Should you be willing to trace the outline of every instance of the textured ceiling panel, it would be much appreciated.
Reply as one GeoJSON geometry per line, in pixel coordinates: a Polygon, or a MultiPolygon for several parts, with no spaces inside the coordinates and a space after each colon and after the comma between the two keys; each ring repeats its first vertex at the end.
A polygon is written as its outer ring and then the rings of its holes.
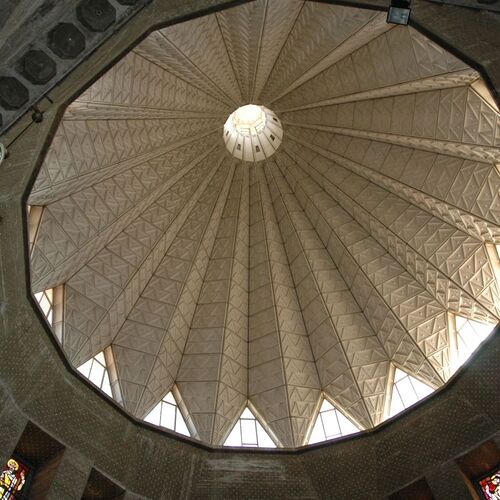
{"type": "Polygon", "coordinates": [[[135,53],[141,56],[184,81],[188,81],[193,86],[203,91],[207,94],[218,99],[225,104],[231,106],[231,102],[221,89],[220,89],[210,80],[206,78],[202,71],[198,68],[177,49],[160,31],[153,33],[134,49],[135,53]]]}
{"type": "Polygon", "coordinates": [[[393,364],[436,389],[446,382],[452,373],[453,343],[450,339],[450,319],[454,314],[493,324],[500,318],[499,263],[492,249],[500,243],[500,120],[498,112],[474,90],[479,74],[410,27],[387,25],[381,12],[295,0],[259,0],[154,32],[68,107],[30,194],[29,204],[45,206],[31,254],[31,277],[34,292],[64,283],[63,349],[76,367],[109,346],[114,357],[120,400],[127,411],[141,419],[173,388],[194,438],[221,446],[249,402],[278,446],[295,447],[306,444],[323,394],[362,429],[374,427],[387,418],[393,364]],[[229,113],[252,100],[277,112],[284,126],[284,141],[271,160],[249,164],[236,161],[225,149],[221,130],[229,113]]]}
{"type": "Polygon", "coordinates": [[[244,103],[249,103],[252,97],[252,91],[256,68],[258,63],[260,41],[266,8],[267,0],[259,0],[247,3],[239,7],[226,10],[215,15],[224,39],[224,43],[237,79],[240,92],[244,103]]]}
{"type": "Polygon", "coordinates": [[[234,176],[222,214],[205,275],[177,378],[179,390],[196,427],[200,439],[207,442],[223,443],[235,420],[239,415],[247,400],[247,302],[247,241],[239,242],[243,231],[248,234],[248,186],[247,171],[239,167],[234,176]],[[231,311],[234,307],[239,314],[235,315],[231,311]],[[199,404],[203,399],[205,406],[199,404]]]}
{"type": "MultiPolygon", "coordinates": [[[[344,163],[345,168],[323,150],[324,156],[318,155],[292,143],[290,148],[301,162],[309,154],[313,159],[310,163],[316,175],[321,175],[332,195],[380,241],[385,242],[385,247],[403,264],[414,270],[415,277],[425,286],[432,287],[438,276],[436,272],[442,273],[440,280],[447,278],[452,289],[445,295],[438,294],[437,298],[447,307],[459,313],[463,308],[475,314],[478,319],[491,320],[498,315],[498,304],[488,298],[490,294],[497,295],[497,286],[494,279],[492,265],[486,256],[485,246],[464,231],[460,231],[446,222],[406,200],[403,193],[391,194],[390,190],[384,190],[384,183],[367,182],[369,178],[362,176],[364,172],[350,168],[350,163],[344,163]],[[468,275],[464,282],[456,268],[473,258],[476,253],[477,262],[482,262],[488,281],[474,288],[468,275]],[[364,188],[353,196],[346,192],[346,188],[328,181],[340,175],[345,178],[344,187],[352,182],[363,183],[364,188]],[[484,294],[481,307],[470,300],[484,294]],[[411,252],[412,258],[400,253],[404,249],[411,252]],[[458,259],[452,255],[457,252],[461,253],[458,259]],[[422,265],[428,271],[422,275],[422,265]],[[389,206],[391,210],[390,216],[386,211],[389,206]],[[323,175],[319,174],[323,170],[323,175]]],[[[321,152],[316,146],[313,150],[321,152]]]]}
{"type": "Polygon", "coordinates": [[[266,86],[261,95],[263,101],[271,100],[279,90],[293,82],[309,69],[355,33],[375,15],[373,11],[358,9],[353,9],[341,6],[332,7],[325,4],[313,2],[307,2],[302,9],[284,45],[272,71],[266,86]]]}
{"type": "MultiPolygon", "coordinates": [[[[343,54],[342,58],[338,57],[325,69],[282,98],[273,103],[277,111],[283,108],[312,103],[377,89],[382,92],[385,87],[398,85],[408,82],[414,87],[423,79],[430,80],[430,77],[467,69],[463,62],[446,53],[439,57],[443,50],[411,28],[406,28],[399,26],[391,28],[380,15],[347,40],[351,44],[362,37],[360,35],[367,33],[360,42],[366,42],[355,50],[343,54]],[[368,32],[367,27],[376,23],[378,30],[368,32]],[[368,33],[374,38],[367,42],[368,33]],[[380,34],[383,29],[385,33],[380,34]]],[[[445,78],[440,81],[441,86],[445,86],[445,78]]],[[[477,80],[478,74],[469,70],[477,80]]],[[[387,95],[394,95],[395,88],[387,95]]],[[[428,89],[429,82],[423,89],[428,89]]],[[[338,49],[331,54],[336,55],[338,49]]]]}
{"type": "Polygon", "coordinates": [[[241,96],[237,84],[234,73],[217,20],[215,16],[206,16],[161,31],[165,38],[173,44],[185,58],[191,61],[193,65],[201,70],[207,79],[214,82],[216,86],[225,92],[232,100],[233,105],[241,103],[241,96]]]}
{"type": "Polygon", "coordinates": [[[266,6],[265,15],[260,38],[259,56],[256,64],[254,85],[251,94],[253,100],[260,100],[262,91],[267,82],[272,69],[289,35],[291,29],[302,9],[304,2],[292,0],[266,0],[266,6]]]}

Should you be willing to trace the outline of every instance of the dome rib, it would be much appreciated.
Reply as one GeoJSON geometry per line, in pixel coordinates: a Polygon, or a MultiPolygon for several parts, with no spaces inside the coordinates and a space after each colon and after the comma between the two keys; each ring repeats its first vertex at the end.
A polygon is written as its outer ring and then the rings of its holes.
{"type": "Polygon", "coordinates": [[[304,3],[299,1],[281,0],[265,1],[265,11],[261,33],[259,51],[255,71],[254,86],[251,95],[251,101],[262,102],[261,93],[267,82],[270,74],[288,37],[302,10],[304,3]]]}
{"type": "Polygon", "coordinates": [[[440,76],[444,79],[452,80],[455,72],[466,69],[471,70],[467,65],[410,27],[402,28],[387,24],[383,13],[378,13],[362,28],[355,33],[323,59],[282,92],[277,100],[273,99],[273,105],[278,109],[284,106],[303,105],[328,98],[336,98],[363,91],[370,91],[392,95],[391,91],[396,90],[396,94],[406,86],[419,87],[424,79],[440,76]],[[404,87],[393,87],[401,83],[404,87]],[[399,72],[394,69],[400,68],[399,72]]]}
{"type": "MultiPolygon", "coordinates": [[[[103,165],[98,172],[89,172],[78,176],[78,184],[75,189],[75,176],[64,179],[56,183],[48,183],[45,185],[35,185],[35,186],[29,197],[29,204],[34,205],[45,205],[54,203],[71,195],[96,185],[130,169],[137,167],[146,162],[150,161],[179,149],[182,151],[184,146],[190,145],[191,150],[198,151],[195,143],[219,131],[220,127],[218,126],[207,130],[188,129],[194,134],[190,137],[171,142],[167,139],[167,145],[145,153],[138,155],[132,159],[126,159],[110,165],[103,165]]],[[[182,127],[182,122],[178,120],[174,122],[178,127],[182,127]]],[[[68,112],[73,113],[73,107],[69,107],[68,112]]],[[[208,125],[215,124],[215,120],[209,122],[208,125]]],[[[105,115],[102,119],[106,119],[105,115]]]]}
{"type": "Polygon", "coordinates": [[[194,88],[204,93],[211,99],[219,101],[225,108],[232,105],[232,99],[200,70],[196,65],[182,54],[167,38],[164,34],[164,29],[153,33],[132,51],[145,60],[159,67],[164,71],[173,75],[194,88]]]}
{"type": "Polygon", "coordinates": [[[190,21],[190,29],[186,30],[182,24],[172,26],[159,32],[178,50],[181,59],[188,59],[195,68],[202,72],[205,79],[209,81],[230,100],[232,106],[236,106],[243,100],[241,95],[219,26],[216,16],[205,16],[190,21]]]}
{"type": "Polygon", "coordinates": [[[235,168],[234,175],[221,214],[205,273],[202,277],[203,283],[197,302],[196,309],[177,377],[177,385],[200,437],[203,441],[223,444],[225,437],[232,428],[247,400],[246,368],[247,362],[246,344],[247,324],[246,305],[246,287],[242,289],[239,282],[246,271],[246,262],[242,263],[236,259],[246,260],[246,256],[238,245],[237,237],[241,235],[240,225],[244,224],[243,185],[245,178],[243,169],[235,168]],[[236,307],[241,314],[235,316],[229,307],[236,307]]]}
{"type": "Polygon", "coordinates": [[[337,5],[333,12],[330,5],[306,1],[275,63],[260,97],[263,103],[270,102],[303,74],[333,51],[352,35],[362,28],[369,20],[377,15],[375,12],[363,9],[356,9],[355,13],[352,8],[337,5]]]}
{"type": "MultiPolygon", "coordinates": [[[[317,146],[309,145],[312,149],[342,166],[368,180],[372,180],[381,187],[402,198],[407,206],[421,207],[434,217],[428,221],[430,234],[426,235],[418,233],[420,241],[414,242],[420,246],[426,260],[434,254],[432,262],[459,284],[467,292],[477,298],[483,295],[481,303],[492,315],[498,318],[498,302],[491,297],[498,297],[498,283],[493,279],[494,271],[487,255],[487,250],[481,240],[488,242],[489,238],[480,238],[479,233],[493,235],[498,234],[498,226],[490,221],[494,216],[485,224],[475,225],[477,218],[472,214],[436,199],[415,189],[350,160],[348,154],[341,155],[327,151],[317,146]],[[457,268],[461,259],[469,259],[477,251],[477,264],[471,274],[461,274],[457,268]],[[478,272],[482,267],[489,280],[474,287],[469,280],[474,277],[478,278],[478,272]],[[458,248],[454,245],[447,247],[446,240],[453,237],[459,243],[458,248]],[[433,238],[426,245],[426,238],[433,238]],[[457,253],[458,249],[462,250],[462,256],[457,253]],[[427,204],[427,200],[435,201],[427,204]],[[449,259],[454,256],[454,262],[449,259]],[[489,232],[484,231],[487,227],[489,232]]],[[[429,159],[434,160],[435,170],[450,164],[459,169],[457,182],[451,188],[456,191],[454,198],[463,204],[465,200],[461,194],[463,189],[462,179],[470,173],[473,166],[469,163],[448,157],[431,155],[429,159]]],[[[479,164],[478,169],[485,185],[478,195],[492,201],[490,194],[491,185],[497,183],[499,178],[495,165],[488,166],[479,164]]],[[[392,151],[399,155],[402,149],[391,148],[387,157],[390,162],[392,151]]],[[[478,191],[478,187],[474,187],[474,179],[468,178],[467,186],[478,191]]],[[[407,168],[412,169],[411,150],[407,157],[407,168]]],[[[306,145],[301,139],[295,139],[299,144],[306,145]]],[[[495,241],[499,236],[489,236],[495,241]]],[[[428,188],[434,189],[431,183],[428,188]]],[[[420,211],[424,218],[424,213],[420,211]]]]}
{"type": "MultiPolygon", "coordinates": [[[[495,293],[496,284],[492,280],[486,288],[476,288],[473,292],[461,278],[450,271],[447,261],[428,261],[425,249],[425,244],[428,237],[425,230],[426,226],[453,234],[464,242],[472,243],[471,250],[478,260],[488,262],[486,248],[478,241],[474,241],[465,234],[454,230],[444,221],[411,204],[403,198],[398,198],[390,192],[383,189],[384,183],[377,184],[370,182],[359,197],[349,195],[345,189],[336,187],[323,176],[319,174],[329,187],[329,191],[335,198],[352,216],[359,209],[364,216],[358,218],[366,231],[383,243],[384,247],[422,285],[446,308],[457,314],[464,312],[479,320],[493,323],[497,321],[497,312],[495,307],[490,307],[491,303],[488,296],[495,293]],[[402,221],[396,222],[384,221],[379,214],[380,210],[373,211],[375,203],[397,207],[402,221]],[[411,221],[415,221],[412,231],[400,231],[411,221]],[[449,294],[439,293],[438,286],[450,290],[449,294]],[[426,268],[426,273],[418,272],[416,263],[426,268]],[[486,300],[476,300],[484,295],[486,300]],[[411,256],[409,261],[407,255],[411,256]]],[[[331,170],[342,172],[343,167],[333,161],[329,164],[331,170]]],[[[292,149],[300,154],[300,150],[305,144],[297,145],[292,149]]],[[[358,177],[357,170],[350,170],[352,179],[358,177]]]]}
{"type": "Polygon", "coordinates": [[[62,281],[70,282],[81,268],[88,264],[90,259],[106,247],[140,215],[159,199],[177,181],[207,153],[203,150],[216,147],[208,145],[214,142],[215,137],[208,137],[196,144],[191,143],[167,153],[140,163],[87,187],[81,191],[74,191],[66,197],[50,204],[41,225],[42,232],[49,231],[64,244],[57,248],[57,255],[52,255],[54,240],[39,241],[36,250],[52,260],[50,268],[45,260],[41,260],[38,268],[37,253],[32,258],[32,272],[34,289],[46,289],[62,281]],[[90,221],[81,229],[82,211],[90,221]],[[190,161],[188,165],[176,172],[177,164],[190,161]],[[68,240],[65,246],[64,239],[68,240]]]}
{"type": "MultiPolygon", "coordinates": [[[[221,201],[227,194],[226,177],[231,177],[232,173],[227,161],[222,158],[218,151],[219,160],[213,166],[207,162],[212,174],[207,176],[198,186],[199,198],[184,205],[186,216],[184,223],[178,225],[174,234],[166,232],[166,238],[172,242],[156,255],[152,254],[157,259],[154,276],[166,281],[151,283],[151,279],[137,291],[138,301],[113,341],[113,347],[118,346],[125,347],[129,356],[134,355],[139,350],[138,341],[144,339],[149,345],[142,346],[141,353],[152,354],[149,364],[135,365],[134,360],[126,359],[121,363],[120,356],[116,356],[116,365],[120,377],[120,368],[126,371],[129,367],[140,366],[141,370],[135,370],[131,374],[141,377],[131,382],[132,391],[129,400],[123,386],[123,378],[121,375],[124,406],[138,416],[143,417],[172,387],[177,378],[179,369],[202,281],[207,259],[207,253],[213,244],[214,232],[214,225],[218,223],[221,201]],[[158,324],[154,318],[142,312],[139,299],[155,308],[148,295],[158,292],[168,295],[161,301],[165,305],[165,313],[158,324]],[[141,334],[142,325],[147,326],[152,335],[141,334]],[[171,277],[171,272],[180,271],[180,276],[171,277]],[[150,368],[142,375],[144,365],[150,368]]],[[[189,189],[204,177],[201,170],[195,179],[188,179],[183,189],[189,189]]],[[[189,408],[189,402],[183,393],[180,381],[177,386],[185,405],[189,408]]]]}
{"type": "MultiPolygon", "coordinates": [[[[226,438],[233,427],[247,401],[248,387],[248,306],[249,298],[248,294],[249,228],[249,173],[247,168],[239,168],[236,172],[240,186],[238,211],[236,223],[236,229],[231,266],[231,277],[228,300],[225,317],[223,345],[223,354],[220,360],[220,379],[218,383],[216,409],[213,430],[214,437],[211,442],[218,444],[224,444],[226,438]]],[[[222,228],[223,235],[227,225],[223,224],[222,228]]]]}
{"type": "Polygon", "coordinates": [[[236,78],[244,104],[251,102],[251,90],[258,54],[261,28],[264,15],[265,0],[257,0],[259,1],[245,3],[237,8],[229,9],[219,12],[215,16],[236,78]]]}
{"type": "Polygon", "coordinates": [[[269,104],[279,103],[288,99],[290,94],[294,95],[300,92],[302,99],[307,96],[301,91],[304,84],[309,81],[320,75],[324,75],[327,71],[337,63],[350,55],[376,38],[380,35],[388,31],[394,27],[386,22],[386,14],[379,12],[369,19],[367,23],[362,26],[355,32],[351,33],[349,37],[329,51],[327,55],[315,63],[306,70],[295,80],[279,91],[276,95],[269,99],[269,104]],[[300,87],[296,93],[292,92],[300,87]]]}
{"type": "MultiPolygon", "coordinates": [[[[208,182],[215,173],[217,163],[210,153],[205,157],[195,159],[172,178],[172,183],[148,210],[135,221],[136,226],[144,221],[147,223],[145,227],[156,230],[154,241],[132,233],[129,228],[125,229],[97,255],[97,259],[120,258],[126,267],[119,270],[122,276],[119,289],[115,292],[106,314],[103,314],[88,332],[89,343],[83,346],[73,360],[76,364],[81,363],[102,345],[110,343],[118,332],[142,290],[161,260],[188,216],[190,210],[195,206],[208,182]],[[147,222],[152,216],[154,224],[147,222]]],[[[99,269],[90,269],[97,278],[99,269]]],[[[85,277],[81,277],[80,283],[85,283],[85,277]]],[[[212,154],[217,156],[217,148],[212,154]]],[[[79,304],[74,304],[77,312],[79,304]]]]}
{"type": "MultiPolygon", "coordinates": [[[[327,150],[313,144],[309,140],[308,147],[348,169],[394,193],[398,196],[417,206],[423,206],[428,212],[476,239],[484,242],[493,243],[499,239],[499,227],[491,218],[495,219],[494,214],[480,214],[482,210],[478,202],[476,213],[471,213],[470,208],[464,204],[465,199],[458,192],[453,194],[453,205],[447,200],[452,197],[441,194],[434,194],[428,191],[422,193],[422,189],[414,189],[411,183],[402,183],[396,178],[379,172],[383,169],[374,170],[364,164],[352,160],[352,154],[338,154],[332,146],[327,150]]],[[[472,171],[475,165],[445,154],[427,155],[427,159],[434,159],[435,164],[454,171],[462,177],[466,175],[467,170],[472,171]]],[[[356,141],[357,144],[363,144],[367,148],[384,148],[389,151],[389,157],[397,153],[406,155],[408,164],[414,152],[412,148],[396,146],[391,148],[376,140],[365,141],[361,139],[356,141]]],[[[287,130],[298,144],[307,144],[299,137],[305,137],[304,132],[298,126],[287,130]]],[[[488,181],[494,183],[498,174],[492,164],[486,177],[488,181]]],[[[335,134],[334,136],[339,143],[347,137],[346,141],[350,140],[346,134],[335,134]]],[[[433,176],[437,182],[443,174],[437,172],[433,176]]],[[[484,172],[485,166],[476,163],[477,167],[484,172]]],[[[426,187],[430,190],[436,187],[429,183],[426,187]]],[[[489,193],[487,191],[484,195],[492,201],[489,193]]],[[[323,131],[324,136],[330,136],[323,131]]],[[[454,189],[459,190],[458,186],[454,189]]]]}
{"type": "MultiPolygon", "coordinates": [[[[285,246],[306,329],[309,334],[309,341],[313,352],[321,387],[329,395],[356,421],[366,428],[373,426],[381,417],[377,413],[377,404],[369,409],[363,397],[362,387],[365,381],[358,369],[358,363],[353,361],[353,346],[362,337],[368,337],[362,321],[353,327],[349,323],[356,320],[357,310],[349,311],[349,301],[352,297],[342,279],[335,276],[336,267],[330,259],[317,235],[312,234],[313,228],[293,192],[282,177],[278,175],[277,165],[273,165],[275,171],[267,170],[268,176],[273,178],[276,195],[276,210],[283,214],[280,225],[285,242],[285,246]],[[310,261],[308,255],[316,251],[314,263],[310,261]],[[354,334],[346,335],[347,330],[354,330],[354,334]],[[323,282],[323,288],[318,284],[319,279],[323,282]],[[347,297],[342,298],[343,291],[347,297]]],[[[387,357],[381,346],[372,347],[369,363],[375,361],[383,364],[387,357]]],[[[366,358],[366,351],[362,348],[357,350],[356,356],[366,358]]]]}
{"type": "Polygon", "coordinates": [[[499,151],[500,115],[476,90],[480,74],[412,28],[388,25],[380,12],[299,0],[258,0],[154,32],[68,107],[30,194],[29,204],[44,207],[30,256],[32,289],[37,292],[57,286],[64,291],[63,350],[76,367],[105,349],[114,360],[112,386],[122,394],[115,401],[141,419],[174,388],[193,436],[209,444],[222,445],[248,404],[281,447],[306,445],[321,402],[325,396],[344,414],[366,430],[388,418],[388,397],[394,366],[436,389],[447,381],[454,369],[453,316],[491,323],[500,319],[500,264],[493,245],[500,245],[500,195],[499,151]],[[236,107],[253,102],[273,109],[283,124],[283,142],[272,158],[251,164],[235,161],[224,147],[222,124],[236,107]]]}
{"type": "MultiPolygon", "coordinates": [[[[444,379],[440,364],[430,365],[426,358],[430,358],[433,353],[425,349],[421,334],[411,330],[406,315],[408,311],[401,308],[398,299],[407,296],[402,292],[397,293],[399,287],[413,287],[413,296],[424,293],[382,248],[363,231],[357,222],[319,185],[310,177],[307,185],[312,196],[304,194],[319,214],[318,233],[328,253],[354,297],[353,299],[377,334],[390,360],[394,360],[403,366],[406,370],[434,386],[439,386],[444,379]]],[[[436,331],[432,330],[427,335],[442,334],[442,328],[436,331]]],[[[424,304],[430,302],[427,295],[424,304]]]]}
{"type": "MultiPolygon", "coordinates": [[[[255,352],[256,366],[249,373],[250,380],[249,399],[279,439],[283,446],[294,447],[304,444],[306,436],[313,423],[314,415],[320,396],[320,386],[318,376],[307,333],[287,259],[263,167],[257,166],[252,169],[254,180],[253,201],[261,210],[255,209],[251,214],[251,235],[250,260],[256,263],[256,270],[262,265],[267,272],[267,279],[261,278],[263,282],[261,287],[250,290],[250,354],[252,354],[252,340],[257,339],[254,344],[270,337],[271,346],[266,342],[266,351],[255,352]],[[252,316],[269,311],[269,303],[273,304],[268,336],[263,336],[259,328],[252,325],[252,316]],[[286,399],[283,403],[275,394],[279,394],[286,399]],[[273,360],[269,352],[276,353],[273,360]],[[279,368],[281,377],[275,375],[279,368]],[[262,365],[262,358],[269,361],[262,365]],[[267,287],[267,293],[263,292],[263,287],[267,287]],[[277,383],[271,384],[275,377],[277,383]],[[278,383],[284,387],[281,391],[278,383]],[[286,406],[286,414],[282,411],[286,406]]],[[[250,273],[255,269],[251,266],[250,273]]]]}

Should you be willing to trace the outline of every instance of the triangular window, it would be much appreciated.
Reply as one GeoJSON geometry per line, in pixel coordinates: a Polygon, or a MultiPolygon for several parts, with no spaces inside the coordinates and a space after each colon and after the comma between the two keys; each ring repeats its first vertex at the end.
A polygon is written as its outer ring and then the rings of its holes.
{"type": "Polygon", "coordinates": [[[48,289],[33,294],[48,323],[52,328],[53,331],[60,342],[62,342],[63,309],[63,308],[63,285],[61,285],[48,289]]]}
{"type": "Polygon", "coordinates": [[[360,431],[361,430],[332,405],[328,400],[324,399],[321,406],[309,439],[308,444],[316,443],[352,434],[360,431]]]}
{"type": "Polygon", "coordinates": [[[483,323],[465,318],[460,316],[456,316],[457,352],[457,359],[456,368],[462,365],[472,354],[479,346],[490,334],[496,326],[495,324],[483,323]]]}
{"type": "Polygon", "coordinates": [[[395,415],[414,404],[428,395],[432,393],[434,389],[418,380],[397,367],[395,371],[390,410],[390,417],[395,415]]]}
{"type": "Polygon", "coordinates": [[[109,396],[113,397],[108,371],[103,350],[91,359],[90,359],[77,369],[81,373],[100,389],[109,396]]]}
{"type": "Polygon", "coordinates": [[[169,392],[151,411],[144,419],[145,421],[174,431],[183,435],[190,436],[190,433],[172,392],[169,392]]]}
{"type": "Polygon", "coordinates": [[[54,290],[55,289],[51,288],[34,294],[35,298],[38,303],[48,322],[51,327],[53,324],[54,294],[54,290]]]}
{"type": "Polygon", "coordinates": [[[224,446],[245,447],[258,447],[275,448],[276,445],[249,408],[246,407],[224,443],[224,446]]]}

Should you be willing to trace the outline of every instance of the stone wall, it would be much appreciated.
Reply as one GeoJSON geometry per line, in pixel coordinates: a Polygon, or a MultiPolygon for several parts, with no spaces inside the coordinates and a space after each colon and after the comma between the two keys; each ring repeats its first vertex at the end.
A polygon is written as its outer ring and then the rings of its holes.
{"type": "Polygon", "coordinates": [[[5,358],[1,366],[1,402],[0,425],[12,433],[3,434],[0,458],[4,461],[15,448],[19,438],[18,428],[29,419],[66,447],[48,490],[47,498],[80,498],[93,466],[101,471],[124,489],[147,498],[227,498],[380,499],[422,477],[426,479],[437,500],[469,498],[468,489],[455,460],[484,441],[492,438],[500,442],[500,404],[498,396],[498,361],[500,353],[500,336],[498,331],[468,367],[448,386],[415,409],[374,431],[338,441],[292,452],[278,450],[274,452],[215,450],[154,430],[134,421],[101,397],[76,375],[66,369],[52,345],[42,352],[32,346],[35,335],[44,341],[48,336],[35,317],[31,329],[2,331],[4,345],[8,342],[22,356],[5,358]]]}
{"type": "MultiPolygon", "coordinates": [[[[47,499],[81,498],[93,467],[127,491],[125,498],[297,498],[376,499],[383,498],[424,476],[437,500],[471,498],[455,459],[489,438],[500,442],[499,364],[500,338],[498,331],[476,357],[451,384],[414,410],[372,432],[296,452],[277,451],[273,452],[216,450],[157,431],[128,417],[113,403],[104,399],[65,362],[29,293],[26,264],[26,223],[23,205],[32,180],[64,106],[76,92],[99,74],[127,47],[148,29],[144,22],[166,22],[170,19],[154,18],[154,1],[148,13],[132,19],[126,28],[107,41],[63,81],[51,94],[51,101],[43,102],[44,120],[40,124],[24,119],[1,140],[9,146],[10,156],[0,167],[0,340],[2,347],[0,370],[0,460],[4,461],[14,450],[27,422],[31,421],[63,445],[65,449],[48,490],[47,499]]],[[[457,7],[437,6],[415,1],[415,19],[429,31],[474,61],[488,73],[490,82],[498,87],[500,65],[492,63],[500,52],[493,56],[498,39],[499,17],[492,13],[473,12],[457,7]]]]}

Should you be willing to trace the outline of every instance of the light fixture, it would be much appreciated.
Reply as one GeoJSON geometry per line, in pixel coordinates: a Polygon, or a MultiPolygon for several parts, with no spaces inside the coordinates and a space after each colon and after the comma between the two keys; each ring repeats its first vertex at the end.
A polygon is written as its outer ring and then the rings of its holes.
{"type": "Polygon", "coordinates": [[[388,12],[387,19],[387,23],[402,25],[407,25],[409,21],[410,13],[411,10],[409,6],[410,2],[406,0],[392,0],[388,12]]]}

